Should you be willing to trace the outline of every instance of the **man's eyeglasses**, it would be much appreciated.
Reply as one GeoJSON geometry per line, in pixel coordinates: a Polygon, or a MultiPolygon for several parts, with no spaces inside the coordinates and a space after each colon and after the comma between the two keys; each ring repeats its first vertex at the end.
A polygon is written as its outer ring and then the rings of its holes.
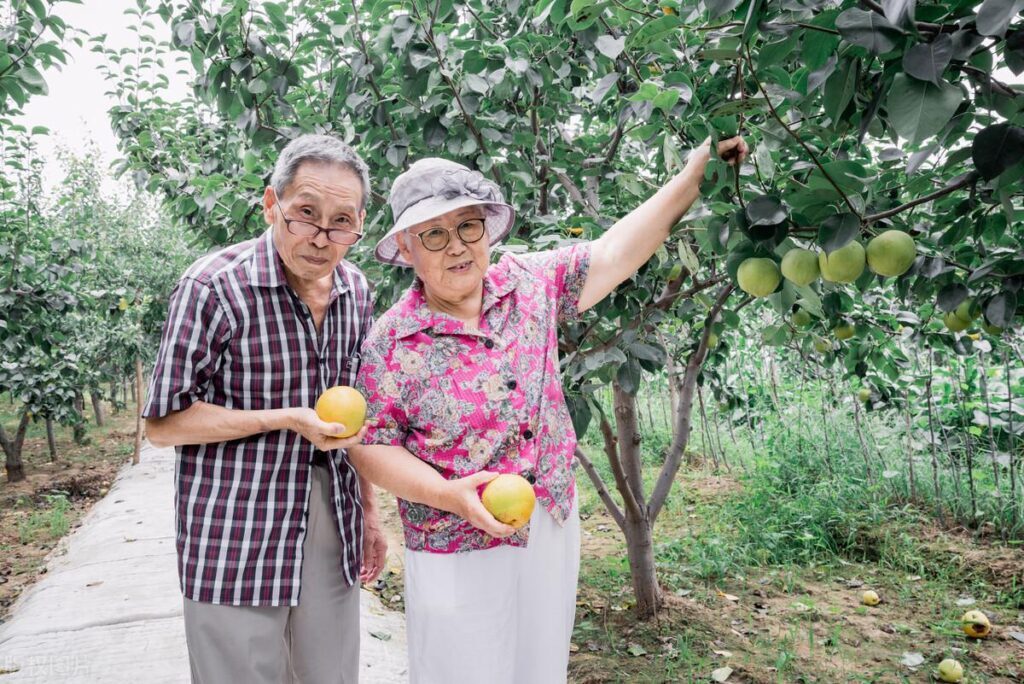
{"type": "MultiPolygon", "coordinates": [[[[432,251],[441,251],[447,247],[451,238],[451,230],[439,227],[433,227],[414,235],[419,238],[425,249],[432,251]]],[[[477,242],[483,237],[486,231],[485,219],[468,219],[459,224],[454,230],[463,243],[470,244],[477,242]]]]}
{"type": "Polygon", "coordinates": [[[292,234],[301,237],[315,238],[323,231],[329,241],[341,245],[353,245],[362,237],[362,233],[338,228],[325,228],[305,220],[289,219],[285,215],[278,199],[275,204],[279,209],[287,230],[292,234]]]}

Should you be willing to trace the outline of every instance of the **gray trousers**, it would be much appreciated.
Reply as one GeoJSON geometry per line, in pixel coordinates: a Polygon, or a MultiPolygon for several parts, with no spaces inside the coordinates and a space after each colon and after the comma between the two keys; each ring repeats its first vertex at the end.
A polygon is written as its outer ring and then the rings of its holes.
{"type": "Polygon", "coordinates": [[[236,682],[251,684],[301,683],[306,684],[355,684],[359,680],[359,587],[346,585],[339,563],[341,555],[340,538],[330,510],[330,475],[325,469],[314,466],[306,535],[303,545],[300,606],[262,607],[221,605],[184,600],[184,618],[193,684],[226,684],[236,682]]]}

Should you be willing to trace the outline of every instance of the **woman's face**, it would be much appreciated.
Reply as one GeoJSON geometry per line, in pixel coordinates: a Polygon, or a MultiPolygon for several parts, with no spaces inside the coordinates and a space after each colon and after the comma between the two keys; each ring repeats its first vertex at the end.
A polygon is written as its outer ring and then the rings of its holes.
{"type": "Polygon", "coordinates": [[[482,206],[471,206],[454,210],[411,227],[396,236],[397,246],[402,257],[409,262],[424,285],[424,292],[428,302],[434,300],[449,304],[457,304],[473,297],[481,298],[483,278],[489,262],[489,244],[485,227],[481,238],[467,243],[459,234],[461,228],[463,236],[472,237],[475,230],[479,232],[479,223],[485,221],[485,212],[482,206]],[[431,239],[443,238],[443,234],[432,232],[437,229],[447,231],[448,243],[441,249],[433,251],[425,247],[424,240],[431,244],[431,239]]]}

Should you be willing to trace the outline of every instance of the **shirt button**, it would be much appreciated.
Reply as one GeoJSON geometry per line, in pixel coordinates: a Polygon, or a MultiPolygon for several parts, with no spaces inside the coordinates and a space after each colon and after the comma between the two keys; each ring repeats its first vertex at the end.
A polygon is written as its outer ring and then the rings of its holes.
{"type": "Polygon", "coordinates": [[[509,380],[506,384],[507,388],[510,390],[515,390],[517,386],[517,382],[514,380],[509,380]]]}
{"type": "Polygon", "coordinates": [[[534,436],[533,432],[529,429],[527,429],[523,434],[524,439],[529,440],[533,438],[534,436]]]}
{"type": "Polygon", "coordinates": [[[494,341],[493,340],[488,338],[484,342],[484,346],[488,349],[493,349],[494,345],[494,341]]]}

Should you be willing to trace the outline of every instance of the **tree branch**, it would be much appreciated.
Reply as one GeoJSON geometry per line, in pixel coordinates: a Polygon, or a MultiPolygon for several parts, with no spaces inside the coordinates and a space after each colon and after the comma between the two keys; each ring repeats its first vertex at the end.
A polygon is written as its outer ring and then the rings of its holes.
{"type": "Polygon", "coordinates": [[[934,200],[940,198],[968,185],[976,183],[980,178],[980,174],[976,171],[971,171],[963,176],[961,179],[946,186],[934,192],[906,203],[895,208],[867,216],[862,219],[866,225],[895,215],[914,207],[934,200]]]}
{"type": "Polygon", "coordinates": [[[597,471],[594,465],[577,445],[575,453],[577,459],[589,477],[605,507],[620,529],[625,532],[625,519],[622,511],[611,496],[609,491],[597,471]]]}
{"type": "Polygon", "coordinates": [[[476,20],[480,27],[484,29],[488,33],[496,40],[501,40],[501,37],[496,33],[484,22],[480,18],[468,3],[463,6],[468,10],[468,11],[476,20]]]}
{"type": "Polygon", "coordinates": [[[688,442],[692,420],[693,393],[697,378],[706,358],[709,338],[712,328],[712,324],[722,309],[734,289],[734,285],[730,282],[725,284],[719,292],[714,303],[705,318],[704,329],[697,347],[689,356],[684,373],[684,378],[679,390],[679,411],[675,418],[673,440],[657,480],[649,502],[649,520],[653,525],[673,485],[688,442]]]}
{"type": "MultiPolygon", "coordinates": [[[[665,310],[678,299],[691,297],[698,292],[702,291],[724,280],[724,276],[716,276],[704,281],[697,281],[689,289],[672,291],[668,286],[659,298],[644,308],[638,316],[632,320],[630,324],[620,329],[610,338],[589,349],[582,353],[581,357],[604,351],[616,345],[623,334],[629,330],[634,330],[643,326],[645,331],[650,330],[649,325],[645,321],[647,315],[656,310],[665,310]]],[[[685,271],[679,276],[678,283],[687,275],[685,271]]]]}
{"type": "Polygon", "coordinates": [[[993,90],[1003,95],[1010,97],[1017,97],[1023,94],[1006,84],[993,78],[991,73],[967,64],[953,64],[952,67],[974,77],[979,81],[982,82],[993,90]]]}
{"type": "MultiPolygon", "coordinates": [[[[424,29],[425,35],[438,60],[439,68],[438,72],[452,92],[464,122],[476,141],[481,152],[490,156],[486,143],[466,109],[458,89],[446,71],[444,58],[436,42],[433,32],[434,16],[428,25],[424,22],[417,3],[413,1],[412,8],[424,29]]],[[[503,184],[503,178],[498,165],[494,164],[491,168],[491,173],[498,184],[503,184]]]]}
{"type": "Polygon", "coordinates": [[[565,172],[553,169],[554,172],[559,181],[566,189],[573,201],[583,206],[586,214],[595,219],[600,217],[600,213],[590,202],[584,195],[579,188],[565,172]]]}
{"type": "MultiPolygon", "coordinates": [[[[372,73],[372,62],[362,33],[358,15],[359,11],[355,0],[351,0],[351,4],[353,9],[353,21],[354,27],[366,65],[370,67],[371,70],[367,78],[367,80],[375,96],[378,105],[382,104],[384,100],[383,96],[377,85],[372,73]]],[[[389,111],[385,108],[383,108],[384,117],[390,131],[393,140],[398,140],[400,139],[389,111]]],[[[407,159],[403,159],[403,168],[408,169],[407,159]]]]}
{"type": "Polygon", "coordinates": [[[790,128],[777,111],[763,85],[758,78],[750,55],[749,46],[744,48],[751,78],[754,80],[773,116],[780,125],[801,145],[824,176],[844,200],[851,212],[862,219],[860,214],[854,206],[849,198],[824,168],[814,151],[790,128]]]}
{"type": "Polygon", "coordinates": [[[606,452],[617,487],[623,498],[624,505],[636,519],[642,519],[641,510],[623,471],[617,448],[617,441],[608,419],[601,411],[600,416],[600,427],[606,452]]]}
{"type": "Polygon", "coordinates": [[[628,393],[613,379],[612,388],[614,397],[613,402],[619,448],[618,453],[626,479],[641,511],[646,510],[646,505],[643,488],[641,438],[638,428],[637,404],[635,396],[628,393]]]}

